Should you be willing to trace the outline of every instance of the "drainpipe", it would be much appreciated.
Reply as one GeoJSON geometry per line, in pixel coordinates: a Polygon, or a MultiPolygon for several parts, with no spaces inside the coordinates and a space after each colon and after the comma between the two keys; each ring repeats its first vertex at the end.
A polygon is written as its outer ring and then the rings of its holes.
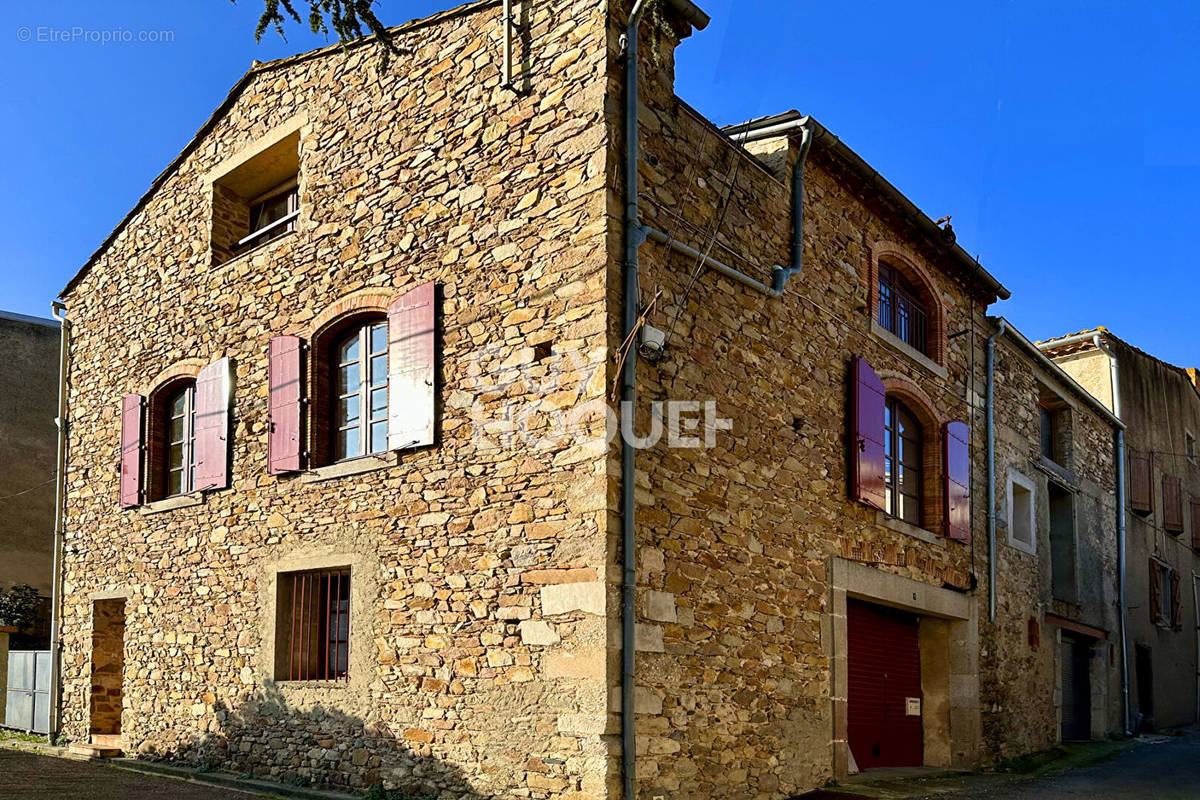
{"type": "Polygon", "coordinates": [[[996,621],[997,602],[996,583],[996,534],[995,485],[994,381],[995,365],[995,340],[1006,332],[1007,322],[1001,317],[998,329],[988,338],[986,356],[986,457],[988,560],[988,603],[989,621],[996,621]]]}
{"type": "MultiPolygon", "coordinates": [[[[1115,432],[1116,488],[1116,501],[1118,565],[1119,625],[1122,654],[1122,689],[1125,735],[1131,735],[1131,716],[1129,692],[1128,657],[1126,622],[1126,529],[1125,504],[1126,486],[1124,430],[1118,427],[1115,432]]],[[[1101,333],[1095,333],[1092,338],[1094,346],[1109,359],[1113,409],[1114,417],[1121,418],[1120,388],[1118,359],[1103,341],[1101,333]]]]}
{"type": "Polygon", "coordinates": [[[504,0],[502,15],[503,37],[503,76],[501,86],[507,89],[514,89],[513,74],[513,33],[512,0],[504,0]]]}
{"type": "MultiPolygon", "coordinates": [[[[632,341],[637,324],[639,309],[639,248],[647,235],[639,223],[638,194],[639,152],[639,63],[638,44],[640,24],[647,6],[647,0],[637,0],[631,12],[623,42],[625,65],[625,200],[624,234],[625,246],[623,300],[623,340],[631,344],[623,364],[620,414],[630,416],[628,429],[632,430],[634,409],[636,405],[636,364],[639,351],[632,341]]],[[[623,573],[622,594],[622,672],[621,681],[623,797],[627,800],[635,800],[636,735],[635,730],[635,598],[636,576],[635,495],[635,449],[629,441],[623,440],[621,446],[621,497],[623,573]]]]}
{"type": "Polygon", "coordinates": [[[55,300],[52,304],[52,315],[60,324],[60,349],[58,403],[58,411],[55,421],[57,428],[57,445],[55,479],[55,510],[51,599],[51,670],[49,740],[53,743],[60,729],[60,623],[62,555],[64,530],[65,476],[67,433],[67,381],[69,342],[69,323],[66,318],[66,305],[55,300]]]}

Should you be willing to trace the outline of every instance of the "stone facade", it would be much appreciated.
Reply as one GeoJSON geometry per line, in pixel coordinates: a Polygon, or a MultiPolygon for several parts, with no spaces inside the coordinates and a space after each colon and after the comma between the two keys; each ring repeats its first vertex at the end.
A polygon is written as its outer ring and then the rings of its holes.
{"type": "MultiPolygon", "coordinates": [[[[1200,539],[1196,538],[1200,496],[1200,452],[1193,443],[1192,458],[1188,456],[1188,440],[1200,436],[1200,396],[1195,371],[1170,365],[1136,348],[1103,328],[1087,333],[1098,335],[1118,365],[1120,416],[1128,426],[1126,435],[1128,491],[1132,492],[1137,457],[1145,458],[1149,469],[1150,511],[1137,511],[1128,494],[1126,519],[1127,623],[1131,726],[1139,730],[1191,725],[1197,718],[1197,660],[1195,575],[1200,574],[1200,539]],[[1180,610],[1177,620],[1155,620],[1152,616],[1151,564],[1167,568],[1178,577],[1180,610]],[[1182,531],[1168,531],[1165,525],[1164,476],[1181,480],[1182,531]]],[[[1111,409],[1115,406],[1110,356],[1094,347],[1089,334],[1082,342],[1060,345],[1061,339],[1040,343],[1064,369],[1111,409]]]]}
{"type": "Polygon", "coordinates": [[[997,334],[994,394],[996,495],[996,623],[981,623],[981,689],[987,760],[995,762],[1051,747],[1062,739],[1064,638],[1079,637],[1089,651],[1091,735],[1100,738],[1123,731],[1117,571],[1115,428],[1105,409],[1039,352],[1007,322],[1004,335],[997,334]],[[1043,456],[1040,446],[1040,409],[1043,403],[1057,406],[1062,417],[1054,460],[1043,456]],[[1060,500],[1072,504],[1073,522],[1061,530],[1052,505],[1060,500]]]}
{"type": "MultiPolygon", "coordinates": [[[[606,412],[622,346],[622,46],[628,2],[520,4],[519,94],[499,86],[500,4],[483,1],[398,29],[403,54],[384,71],[372,44],[332,49],[255,67],[65,292],[72,326],[62,700],[65,733],[78,739],[90,734],[97,602],[124,599],[121,737],[128,751],[211,762],[269,778],[357,788],[381,783],[454,797],[620,798],[621,571],[620,456],[606,412]],[[392,297],[431,280],[439,287],[436,445],[279,477],[267,474],[269,340],[283,333],[311,340],[352,313],[384,313],[392,297]],[[118,507],[121,396],[153,391],[224,356],[234,363],[231,487],[122,510],[118,507]],[[283,573],[326,568],[350,569],[349,670],[345,681],[298,681],[279,678],[283,573]],[[299,214],[294,231],[238,256],[248,164],[294,139],[299,150],[299,214]]],[[[1011,647],[978,610],[987,593],[982,395],[988,305],[1002,288],[832,136],[818,137],[805,164],[804,268],[781,298],[768,298],[654,242],[642,246],[641,287],[646,323],[668,334],[663,359],[639,363],[636,430],[647,431],[656,401],[716,402],[713,447],[650,446],[637,456],[637,787],[642,798],[780,800],[854,771],[848,728],[850,603],[905,610],[918,625],[923,763],[964,768],[1050,740],[1041,734],[1001,747],[981,729],[981,641],[1011,647]],[[851,499],[850,364],[865,360],[922,429],[921,513],[909,524],[851,499]],[[928,308],[929,345],[919,353],[877,319],[882,265],[901,271],[928,308]],[[966,423],[972,511],[961,542],[946,537],[945,425],[966,423]]],[[[790,259],[792,175],[801,143],[795,133],[739,144],[674,95],[674,49],[692,28],[665,2],[642,30],[642,221],[761,280],[790,259]]],[[[1102,463],[1080,466],[1102,495],[1102,463]]]]}
{"type": "Polygon", "coordinates": [[[384,71],[375,46],[338,47],[253,68],[211,121],[64,294],[72,324],[62,700],[64,733],[79,742],[91,731],[96,598],[125,599],[122,743],[127,751],[212,763],[279,780],[357,788],[375,784],[443,791],[446,797],[600,797],[606,792],[611,755],[603,737],[607,701],[605,673],[605,495],[603,414],[584,422],[582,438],[536,448],[471,424],[477,417],[502,428],[509,403],[566,404],[567,394],[543,399],[539,382],[554,366],[574,390],[570,402],[602,397],[606,248],[605,10],[595,3],[554,1],[525,7],[526,44],[517,44],[531,84],[522,95],[500,88],[500,4],[483,2],[400,28],[397,42],[406,51],[384,71]],[[323,481],[267,474],[268,340],[279,333],[311,334],[324,311],[353,309],[363,294],[390,297],[428,280],[440,291],[440,431],[436,447],[403,453],[387,467],[323,481]],[[227,355],[234,365],[231,486],[187,507],[120,509],[117,502],[121,399],[227,355]],[[345,682],[274,681],[274,577],[283,570],[335,564],[353,569],[351,665],[345,682]],[[298,130],[301,215],[295,231],[228,261],[211,253],[213,191],[235,165],[298,130]],[[522,378],[496,387],[489,380],[506,369],[522,378]]]}

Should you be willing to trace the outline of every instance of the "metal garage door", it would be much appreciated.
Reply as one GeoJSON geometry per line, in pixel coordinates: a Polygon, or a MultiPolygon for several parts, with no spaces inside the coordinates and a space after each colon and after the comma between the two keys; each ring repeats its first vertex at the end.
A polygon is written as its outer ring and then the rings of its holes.
{"type": "Polygon", "coordinates": [[[875,605],[852,600],[848,604],[848,732],[850,748],[860,769],[889,766],[920,766],[923,762],[923,731],[921,717],[921,687],[918,633],[918,618],[914,615],[875,605]]]}
{"type": "Polygon", "coordinates": [[[40,733],[49,733],[49,702],[51,667],[50,651],[10,651],[8,661],[7,698],[4,724],[9,727],[40,733]]]}
{"type": "Polygon", "coordinates": [[[1064,741],[1091,739],[1089,654],[1090,655],[1089,643],[1064,634],[1060,646],[1061,692],[1062,703],[1061,736],[1064,741]]]}

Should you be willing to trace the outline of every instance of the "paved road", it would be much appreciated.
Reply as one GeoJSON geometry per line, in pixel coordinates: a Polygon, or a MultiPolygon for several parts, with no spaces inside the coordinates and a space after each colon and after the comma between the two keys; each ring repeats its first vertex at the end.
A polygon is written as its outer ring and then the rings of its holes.
{"type": "Polygon", "coordinates": [[[0,798],[44,800],[156,800],[247,800],[255,796],[226,789],[201,786],[183,781],[140,774],[97,764],[37,755],[0,748],[0,798]]]}
{"type": "Polygon", "coordinates": [[[1108,762],[1043,779],[1023,779],[1001,785],[978,786],[965,793],[935,796],[940,800],[1058,800],[1062,798],[1087,798],[1093,800],[1200,800],[1200,732],[1161,743],[1137,746],[1108,762]]]}

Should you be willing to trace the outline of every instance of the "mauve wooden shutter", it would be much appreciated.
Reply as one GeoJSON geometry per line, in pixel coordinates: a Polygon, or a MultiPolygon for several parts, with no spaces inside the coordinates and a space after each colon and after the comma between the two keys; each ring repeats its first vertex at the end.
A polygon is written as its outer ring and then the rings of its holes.
{"type": "Polygon", "coordinates": [[[1153,512],[1153,504],[1151,470],[1151,461],[1149,455],[1138,452],[1131,449],[1129,456],[1130,465],[1129,482],[1129,505],[1132,510],[1143,512],[1153,512]]]}
{"type": "Polygon", "coordinates": [[[1162,595],[1162,572],[1157,562],[1151,559],[1149,563],[1150,603],[1150,620],[1152,625],[1157,625],[1161,621],[1162,595]]]}
{"type": "Polygon", "coordinates": [[[230,409],[232,377],[230,359],[226,357],[204,367],[197,376],[195,395],[195,440],[196,460],[194,485],[198,491],[227,488],[229,484],[229,467],[230,409]]]}
{"type": "Polygon", "coordinates": [[[271,338],[269,352],[269,404],[270,412],[268,442],[268,473],[275,475],[302,470],[302,415],[303,399],[302,386],[304,341],[297,336],[280,336],[271,338]]]}
{"type": "Polygon", "coordinates": [[[1181,533],[1184,529],[1181,480],[1178,476],[1164,475],[1162,479],[1163,489],[1163,525],[1165,530],[1174,533],[1181,533]]]}
{"type": "Polygon", "coordinates": [[[390,304],[388,314],[389,361],[388,376],[389,407],[388,446],[391,450],[434,444],[435,386],[435,285],[431,282],[420,285],[397,298],[390,304]]]}
{"type": "Polygon", "coordinates": [[[885,468],[884,460],[885,446],[885,389],[877,374],[865,360],[857,356],[852,359],[851,369],[853,383],[851,421],[851,495],[854,500],[883,511],[886,505],[885,468]]]}
{"type": "Polygon", "coordinates": [[[120,500],[121,506],[126,508],[140,505],[142,497],[142,483],[141,468],[143,440],[142,435],[145,398],[138,394],[128,394],[123,397],[121,420],[120,500]]]}
{"type": "Polygon", "coordinates": [[[1197,550],[1200,550],[1200,500],[1193,499],[1190,504],[1192,540],[1192,547],[1197,550]]]}
{"type": "Polygon", "coordinates": [[[965,422],[951,421],[944,426],[944,466],[945,525],[946,535],[955,541],[969,542],[971,537],[970,522],[970,471],[969,430],[965,422]]]}

